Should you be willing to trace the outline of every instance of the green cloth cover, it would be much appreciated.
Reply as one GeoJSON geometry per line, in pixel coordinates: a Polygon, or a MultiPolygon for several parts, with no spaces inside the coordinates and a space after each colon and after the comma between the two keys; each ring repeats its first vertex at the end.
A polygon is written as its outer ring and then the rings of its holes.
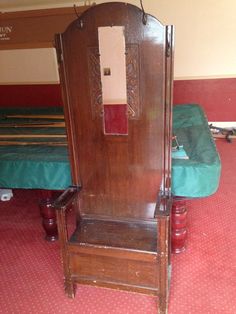
{"type": "MultiPolygon", "coordinates": [[[[182,146],[190,159],[173,159],[172,168],[172,192],[174,196],[197,197],[204,197],[213,194],[217,189],[219,182],[221,166],[217,151],[209,130],[207,121],[201,108],[197,105],[180,105],[174,106],[173,113],[173,131],[182,146]]],[[[67,147],[29,146],[0,146],[0,188],[22,188],[37,189],[62,190],[71,185],[71,177],[67,147]]],[[[0,109],[0,123],[5,123],[9,121],[4,119],[4,115],[9,114],[22,114],[26,113],[37,114],[62,114],[63,110],[59,107],[51,107],[49,108],[4,108],[0,109]]],[[[52,128],[48,129],[15,128],[11,133],[27,132],[42,133],[58,133],[65,134],[65,130],[52,128]]],[[[5,134],[9,133],[9,129],[1,128],[0,130],[1,134],[5,134]]],[[[12,122],[20,122],[16,119],[11,119],[12,122]]]]}
{"type": "MultiPolygon", "coordinates": [[[[68,151],[66,147],[60,147],[40,146],[0,146],[0,188],[16,188],[37,189],[62,190],[71,185],[71,178],[69,161],[68,156],[68,151]]],[[[0,123],[23,123],[29,121],[28,119],[7,119],[4,117],[8,114],[63,114],[63,109],[60,107],[52,107],[48,108],[0,108],[0,123]]],[[[65,128],[0,128],[0,134],[12,134],[29,133],[40,134],[44,133],[48,134],[52,133],[59,134],[65,134],[65,128]]],[[[47,139],[20,139],[23,141],[47,141],[47,139]]],[[[63,139],[55,139],[58,141],[63,141],[63,139]]],[[[33,123],[38,120],[32,119],[33,123]]],[[[52,139],[48,139],[48,141],[52,141],[52,139]]],[[[55,122],[56,120],[50,120],[55,122]]]]}
{"type": "Polygon", "coordinates": [[[180,146],[182,145],[189,159],[172,159],[172,194],[176,196],[195,197],[205,197],[214,193],[218,188],[221,170],[221,163],[215,144],[208,126],[208,123],[203,111],[199,105],[191,104],[193,105],[176,105],[173,109],[173,134],[176,135],[180,146]]]}

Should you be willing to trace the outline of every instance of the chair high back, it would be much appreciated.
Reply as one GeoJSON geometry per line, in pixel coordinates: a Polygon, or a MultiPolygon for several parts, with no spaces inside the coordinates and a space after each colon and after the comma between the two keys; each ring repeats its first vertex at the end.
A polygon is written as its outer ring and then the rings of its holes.
{"type": "MultiPolygon", "coordinates": [[[[163,26],[155,17],[146,14],[137,7],[124,3],[106,3],[91,7],[69,26],[65,32],[56,36],[56,43],[63,96],[73,183],[80,188],[79,196],[76,202],[76,209],[79,214],[80,236],[73,236],[73,241],[81,245],[82,240],[89,245],[110,245],[112,253],[114,247],[137,250],[137,243],[127,245],[125,239],[119,232],[123,227],[127,237],[138,233],[131,228],[137,228],[141,238],[140,243],[154,239],[154,244],[148,246],[155,255],[158,249],[157,228],[158,212],[167,213],[166,199],[170,199],[170,164],[172,61],[172,27],[163,26]],[[108,243],[103,239],[93,239],[86,233],[95,231],[113,233],[115,238],[121,238],[116,241],[107,239],[108,243]],[[151,224],[156,236],[145,233],[151,224]],[[85,225],[87,221],[92,221],[92,226],[85,225]]],[[[70,266],[76,274],[77,278],[76,282],[83,282],[79,274],[82,258],[78,261],[68,262],[78,266],[70,266]]],[[[167,232],[163,237],[164,242],[169,231],[167,219],[163,225],[167,232]]],[[[126,280],[126,285],[136,286],[135,292],[139,284],[126,280]]],[[[61,242],[67,243],[68,239],[62,234],[61,242]]],[[[94,279],[95,274],[88,274],[86,269],[86,276],[94,279]]],[[[59,217],[59,227],[65,222],[59,217]]],[[[117,284],[118,278],[108,280],[117,284]]],[[[64,259],[64,270],[68,274],[65,266],[67,263],[64,259]]],[[[65,249],[64,256],[70,254],[65,249]]],[[[168,274],[165,268],[165,281],[168,274]]],[[[102,263],[106,264],[105,260],[101,257],[102,263]]],[[[143,245],[139,249],[145,251],[143,245]]],[[[157,286],[159,281],[155,280],[157,286]]]]}

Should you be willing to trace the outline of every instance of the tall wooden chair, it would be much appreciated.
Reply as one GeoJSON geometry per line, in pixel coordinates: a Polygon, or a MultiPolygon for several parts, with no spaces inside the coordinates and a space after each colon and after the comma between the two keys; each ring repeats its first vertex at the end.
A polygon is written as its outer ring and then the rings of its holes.
{"type": "Polygon", "coordinates": [[[56,201],[59,236],[61,246],[66,294],[70,297],[75,297],[75,283],[87,284],[155,295],[159,297],[158,313],[167,313],[167,308],[170,271],[170,216],[171,200],[170,181],[171,159],[171,111],[173,27],[163,26],[158,20],[132,5],[118,2],[93,6],[72,23],[63,34],[56,35],[56,44],[63,96],[73,183],[56,201]],[[69,239],[67,230],[66,212],[71,206],[76,212],[77,219],[75,231],[69,239]]]}

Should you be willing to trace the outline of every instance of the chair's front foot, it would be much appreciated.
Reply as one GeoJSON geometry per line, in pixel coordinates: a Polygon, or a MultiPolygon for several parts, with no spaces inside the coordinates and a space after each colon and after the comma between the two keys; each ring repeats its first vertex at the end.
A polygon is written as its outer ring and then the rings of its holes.
{"type": "Polygon", "coordinates": [[[165,296],[159,296],[158,309],[157,313],[160,314],[168,314],[168,299],[167,295],[165,296]]]}
{"type": "Polygon", "coordinates": [[[70,280],[65,280],[64,283],[65,294],[70,298],[74,298],[75,296],[76,290],[76,286],[73,281],[69,279],[70,280]]]}

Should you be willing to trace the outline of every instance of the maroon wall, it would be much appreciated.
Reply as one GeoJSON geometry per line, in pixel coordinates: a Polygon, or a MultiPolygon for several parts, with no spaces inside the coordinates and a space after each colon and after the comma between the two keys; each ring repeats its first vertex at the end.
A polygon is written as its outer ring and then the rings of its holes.
{"type": "Polygon", "coordinates": [[[179,80],[174,82],[174,104],[191,103],[196,103],[201,105],[204,109],[209,121],[236,121],[236,78],[228,78],[226,79],[204,79],[196,80],[179,80]]]}
{"type": "MultiPolygon", "coordinates": [[[[174,104],[193,103],[200,104],[204,109],[209,121],[236,121],[236,78],[228,78],[224,79],[210,79],[188,80],[178,80],[174,82],[174,104]]],[[[62,105],[61,93],[59,84],[50,85],[46,84],[44,85],[0,85],[0,106],[53,106],[62,105]]]]}
{"type": "Polygon", "coordinates": [[[0,106],[21,106],[25,107],[34,106],[61,106],[62,104],[60,85],[58,84],[49,85],[43,84],[45,85],[0,85],[0,106]]]}

